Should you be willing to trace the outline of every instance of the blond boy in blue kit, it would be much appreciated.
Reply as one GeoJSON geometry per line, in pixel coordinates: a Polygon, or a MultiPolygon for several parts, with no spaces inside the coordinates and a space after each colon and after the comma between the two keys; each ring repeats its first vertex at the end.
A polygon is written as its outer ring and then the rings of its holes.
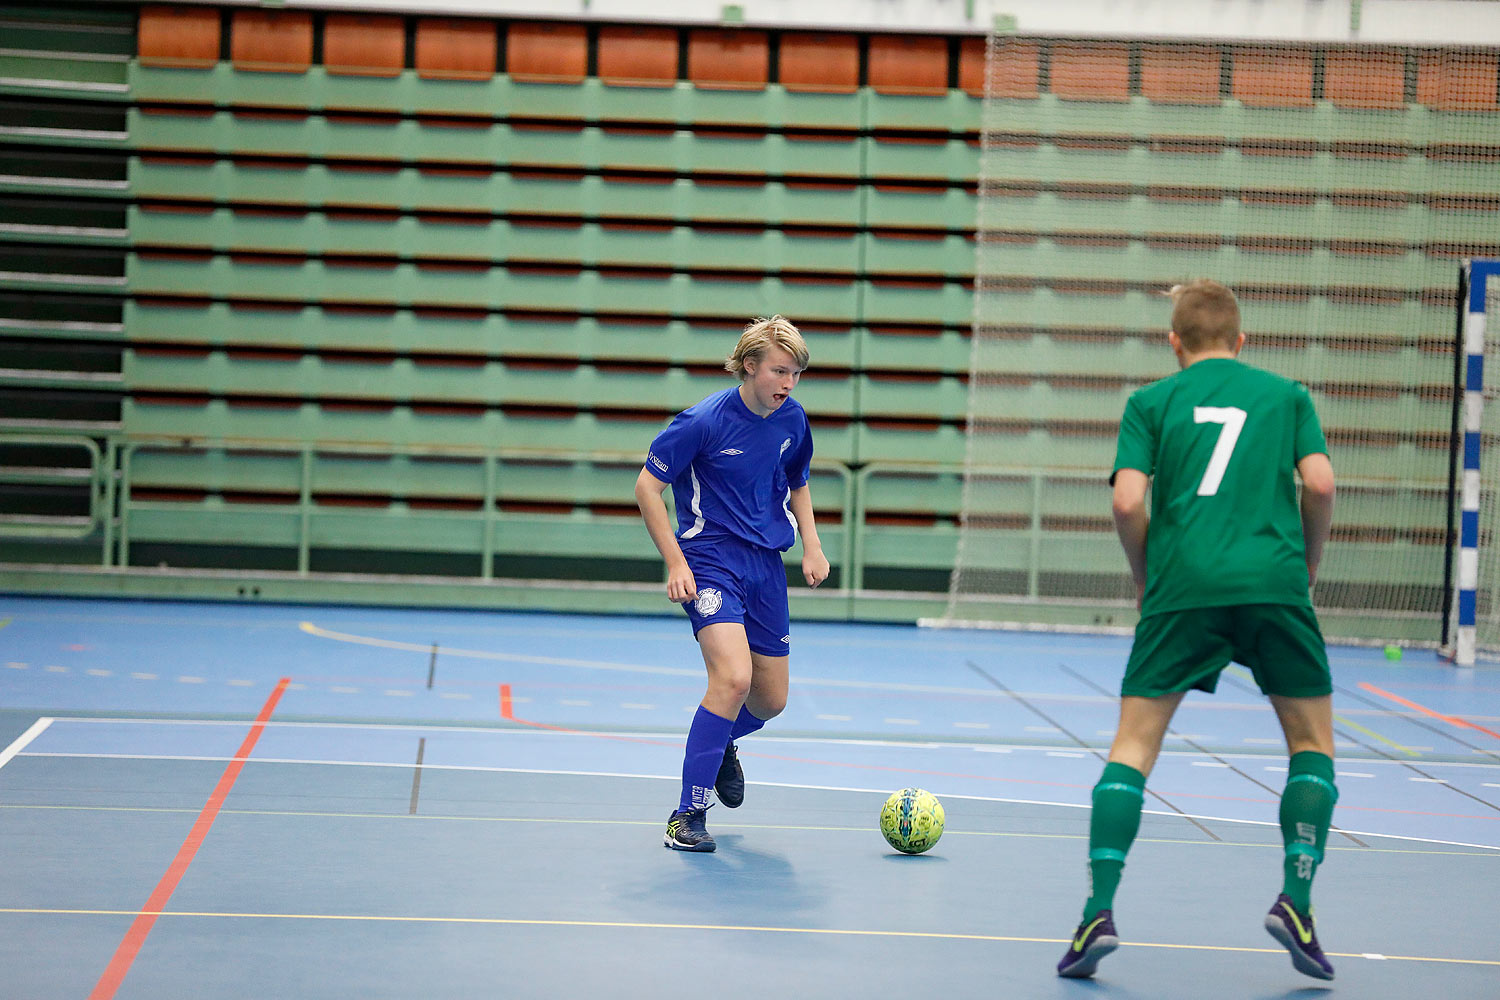
{"type": "Polygon", "coordinates": [[[801,535],[804,551],[801,570],[809,586],[817,587],[830,572],[817,532],[808,483],[813,446],[807,415],[791,395],[810,356],[798,329],[779,315],[750,323],[724,366],[741,381],[680,413],[653,441],[634,490],[645,524],[668,569],[667,596],[687,611],[708,672],[708,688],[688,731],[679,804],[669,818],[663,843],[669,849],[705,853],[717,847],[704,822],[712,791],[727,808],[743,802],[744,780],[734,741],[756,731],[785,707],[789,681],[790,628],[786,578],[781,556],[801,535]],[[661,494],[672,485],[678,525],[674,532],[661,494]]]}

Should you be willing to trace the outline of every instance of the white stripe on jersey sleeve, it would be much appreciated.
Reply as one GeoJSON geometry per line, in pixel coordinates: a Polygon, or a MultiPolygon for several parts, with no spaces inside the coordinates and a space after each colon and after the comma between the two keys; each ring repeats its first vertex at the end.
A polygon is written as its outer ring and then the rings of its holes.
{"type": "Polygon", "coordinates": [[[690,510],[695,516],[694,524],[680,536],[684,539],[694,538],[705,528],[705,521],[701,508],[701,487],[694,467],[690,465],[689,470],[692,486],[692,495],[690,499],[690,510]]]}

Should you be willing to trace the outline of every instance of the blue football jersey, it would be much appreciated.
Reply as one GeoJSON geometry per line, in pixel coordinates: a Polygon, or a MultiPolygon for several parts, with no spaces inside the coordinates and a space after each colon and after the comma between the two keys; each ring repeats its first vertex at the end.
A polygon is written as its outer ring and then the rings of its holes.
{"type": "Polygon", "coordinates": [[[788,507],[790,492],[808,482],[813,445],[808,419],[801,405],[790,397],[768,417],[759,417],[744,404],[737,385],[710,396],[679,414],[651,443],[645,467],[654,477],[671,485],[678,519],[677,537],[683,542],[730,536],[775,550],[788,550],[796,540],[796,522],[788,507]]]}

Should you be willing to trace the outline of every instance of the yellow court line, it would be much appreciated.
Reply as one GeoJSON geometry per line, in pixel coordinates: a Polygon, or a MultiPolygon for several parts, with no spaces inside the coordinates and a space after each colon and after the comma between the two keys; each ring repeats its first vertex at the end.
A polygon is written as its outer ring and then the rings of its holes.
{"type": "MultiPolygon", "coordinates": [[[[225,809],[220,809],[220,815],[342,819],[376,819],[409,822],[425,820],[488,823],[547,824],[563,823],[647,827],[660,827],[657,820],[591,819],[548,817],[515,817],[436,814],[382,813],[297,810],[225,809]]],[[[196,814],[198,810],[184,808],[6,803],[0,802],[0,810],[76,811],[113,813],[196,814]]],[[[1500,858],[1500,848],[1477,847],[1471,850],[1432,850],[1340,845],[1325,847],[1325,851],[1338,852],[1500,858]]],[[[949,837],[989,837],[1022,839],[1088,841],[1087,834],[1057,834],[1024,832],[949,829],[944,832],[949,837]]],[[[1279,842],[1245,842],[1143,837],[1138,836],[1134,842],[1140,843],[1284,850],[1279,842]]],[[[727,829],[849,833],[870,832],[868,827],[815,826],[782,824],[760,824],[739,822],[728,825],[727,829]]]]}
{"type": "Polygon", "coordinates": [[[1333,717],[1337,722],[1388,745],[1405,754],[1415,757],[1420,757],[1421,753],[1389,739],[1378,733],[1335,713],[1333,717]]]}
{"type": "Polygon", "coordinates": [[[11,623],[13,619],[11,617],[7,617],[0,621],[0,628],[3,628],[7,626],[11,623]]]}
{"type": "MultiPolygon", "coordinates": [[[[1335,713],[1333,717],[1336,721],[1365,735],[1388,745],[1407,755],[1421,757],[1419,752],[1396,742],[1372,730],[1335,713]]],[[[1235,665],[1231,665],[1226,668],[1229,672],[1243,680],[1254,682],[1253,674],[1246,670],[1235,665]]]]}
{"type": "MultiPolygon", "coordinates": [[[[190,911],[159,911],[41,908],[0,908],[0,913],[22,915],[110,916],[145,916],[161,918],[196,918],[449,924],[489,926],[517,926],[712,931],[974,941],[1009,943],[1065,944],[1071,939],[959,933],[836,928],[788,927],[752,925],[732,925],[482,917],[459,917],[356,914],[314,914],[190,911]]],[[[1486,966],[1500,966],[1499,960],[1325,952],[1329,957],[1409,961],[1486,966]]],[[[1129,942],[1130,947],[1264,954],[1284,954],[1284,949],[1154,942],[1129,942]]]]}

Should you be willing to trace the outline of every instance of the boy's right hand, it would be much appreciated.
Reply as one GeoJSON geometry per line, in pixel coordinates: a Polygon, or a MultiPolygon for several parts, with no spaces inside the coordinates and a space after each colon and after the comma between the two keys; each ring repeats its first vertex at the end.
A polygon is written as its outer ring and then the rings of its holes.
{"type": "Polygon", "coordinates": [[[685,563],[679,567],[670,568],[667,583],[667,594],[670,600],[679,604],[696,599],[697,591],[695,580],[691,570],[685,563]]]}

